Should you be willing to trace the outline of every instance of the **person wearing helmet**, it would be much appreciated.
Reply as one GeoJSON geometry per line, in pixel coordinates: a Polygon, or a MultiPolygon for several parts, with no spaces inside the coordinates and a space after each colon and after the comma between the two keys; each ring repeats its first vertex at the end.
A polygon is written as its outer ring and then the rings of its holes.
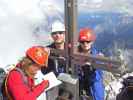
{"type": "MultiPolygon", "coordinates": [[[[92,98],[94,100],[104,100],[104,88],[102,76],[102,71],[99,69],[94,69],[91,64],[92,63],[88,62],[84,64],[77,68],[80,68],[76,70],[78,70],[79,80],[80,84],[79,85],[80,91],[80,95],[87,95],[87,96],[92,98]]],[[[88,28],[84,28],[80,30],[79,35],[79,41],[78,39],[79,44],[78,48],[78,52],[89,55],[90,54],[94,55],[94,56],[98,55],[98,54],[97,50],[93,47],[93,43],[94,43],[96,39],[96,35],[94,33],[92,29],[88,28]]]]}
{"type": "Polygon", "coordinates": [[[9,98],[5,100],[36,100],[39,95],[49,86],[49,81],[47,80],[43,80],[40,84],[36,85],[34,83],[34,77],[38,70],[40,70],[42,67],[45,68],[47,67],[48,58],[49,54],[49,50],[46,48],[39,46],[34,46],[30,48],[26,51],[26,56],[22,58],[22,60],[18,63],[14,69],[10,71],[6,79],[5,84],[5,95],[9,98]]]}
{"type": "Polygon", "coordinates": [[[51,31],[51,36],[54,42],[52,45],[56,47],[54,48],[63,49],[64,49],[65,35],[65,28],[64,24],[57,20],[58,21],[55,21],[52,25],[52,31],[51,29],[52,33],[51,31]]]}
{"type": "MultiPolygon", "coordinates": [[[[64,50],[65,38],[65,27],[63,23],[58,20],[57,20],[52,23],[51,36],[53,40],[53,41],[54,42],[47,46],[50,48],[58,49],[60,50],[64,50]]],[[[54,72],[57,77],[59,73],[63,73],[66,72],[66,66],[65,68],[66,64],[65,59],[59,59],[61,60],[57,59],[59,60],[55,59],[51,59],[49,58],[48,62],[48,66],[50,66],[46,69],[42,69],[43,74],[44,73],[47,73],[51,71],[52,71],[54,72]]],[[[55,55],[58,57],[60,57],[59,55],[55,55]]],[[[51,54],[49,55],[55,56],[51,54]]]]}

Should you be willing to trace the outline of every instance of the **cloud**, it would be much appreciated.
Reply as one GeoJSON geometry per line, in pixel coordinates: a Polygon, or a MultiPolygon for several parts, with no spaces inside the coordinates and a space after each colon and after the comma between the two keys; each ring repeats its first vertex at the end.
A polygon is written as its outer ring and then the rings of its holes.
{"type": "Polygon", "coordinates": [[[62,4],[63,2],[59,0],[48,0],[50,1],[42,0],[0,0],[0,36],[0,66],[4,67],[10,64],[15,64],[21,57],[25,55],[25,50],[29,47],[33,45],[45,45],[45,41],[49,41],[48,34],[44,32],[51,31],[49,30],[44,30],[48,28],[43,28],[48,26],[49,23],[49,26],[52,20],[51,19],[57,16],[58,17],[62,17],[60,16],[63,12],[62,4]],[[36,31],[37,34],[34,34],[35,30],[39,27],[41,27],[41,31],[36,31]]]}
{"type": "MultiPolygon", "coordinates": [[[[24,53],[25,49],[32,45],[36,45],[38,44],[45,45],[46,41],[50,41],[50,38],[47,38],[50,31],[50,29],[52,21],[57,20],[57,19],[62,21],[63,23],[64,19],[64,0],[0,0],[0,35],[1,33],[0,42],[0,66],[5,66],[8,64],[16,63],[16,62],[19,57],[24,55],[24,53]]],[[[101,11],[99,10],[108,11],[112,11],[115,9],[117,9],[124,12],[131,13],[132,8],[131,4],[133,4],[132,0],[105,0],[78,0],[79,13],[83,12],[94,11],[101,11]],[[123,11],[123,7],[127,9],[123,11]]],[[[103,31],[98,29],[100,29],[100,27],[99,27],[95,28],[99,31],[103,31]]]]}
{"type": "Polygon", "coordinates": [[[115,12],[119,12],[126,13],[130,15],[133,15],[132,11],[133,7],[132,4],[133,6],[133,1],[131,0],[116,0],[118,1],[114,0],[78,0],[79,12],[89,12],[100,11],[104,11],[111,12],[109,11],[113,12],[111,11],[115,12]]]}

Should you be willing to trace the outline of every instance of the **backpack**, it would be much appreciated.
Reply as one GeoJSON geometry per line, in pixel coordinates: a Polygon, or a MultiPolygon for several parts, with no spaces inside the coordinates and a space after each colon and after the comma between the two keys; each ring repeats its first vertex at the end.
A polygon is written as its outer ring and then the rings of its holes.
{"type": "Polygon", "coordinates": [[[116,100],[133,100],[133,94],[132,96],[133,92],[133,76],[130,76],[125,79],[124,80],[122,83],[123,83],[123,89],[122,87],[121,91],[117,96],[116,100]]]}
{"type": "Polygon", "coordinates": [[[5,70],[2,68],[0,68],[0,100],[3,100],[3,96],[2,92],[3,84],[5,80],[6,74],[5,70]]]}
{"type": "Polygon", "coordinates": [[[3,72],[3,75],[2,73],[0,77],[1,77],[0,89],[1,97],[0,95],[0,100],[12,100],[12,98],[8,92],[7,85],[7,80],[9,75],[11,71],[15,70],[19,72],[20,73],[21,73],[23,80],[26,85],[28,84],[28,82],[27,78],[24,73],[20,68],[14,67],[16,68],[14,68],[8,72],[8,74],[5,72],[3,72]]]}

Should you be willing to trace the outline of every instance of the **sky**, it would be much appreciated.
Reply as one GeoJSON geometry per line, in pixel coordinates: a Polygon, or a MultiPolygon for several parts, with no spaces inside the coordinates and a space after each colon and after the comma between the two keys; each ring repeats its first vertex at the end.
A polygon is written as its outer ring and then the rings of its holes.
{"type": "Polygon", "coordinates": [[[131,0],[78,0],[79,6],[79,10],[83,12],[87,12],[102,11],[111,11],[120,12],[124,12],[130,15],[133,15],[132,8],[133,10],[133,1],[131,0]]]}
{"type": "MultiPolygon", "coordinates": [[[[50,33],[51,26],[51,22],[58,19],[59,20],[63,22],[64,22],[64,17],[63,19],[64,11],[64,0],[0,0],[0,67],[5,67],[11,64],[14,64],[18,62],[25,54],[25,50],[29,47],[33,45],[44,45],[48,44],[51,39],[48,33],[50,33]]],[[[102,10],[111,11],[117,8],[117,11],[122,11],[126,12],[131,15],[133,14],[131,11],[133,6],[132,7],[133,1],[131,0],[83,0],[78,0],[79,14],[80,12],[97,11],[104,11],[102,10]]]]}
{"type": "Polygon", "coordinates": [[[34,45],[45,45],[44,42],[45,39],[45,43],[46,42],[50,40],[50,38],[48,38],[48,34],[47,34],[50,27],[46,27],[51,25],[49,25],[49,23],[50,20],[57,17],[59,20],[63,20],[64,19],[60,16],[64,11],[65,10],[61,9],[63,5],[60,5],[61,1],[51,0],[45,1],[47,0],[0,0],[0,44],[0,66],[3,67],[7,66],[11,64],[17,63],[25,54],[26,49],[31,46],[34,45]]]}

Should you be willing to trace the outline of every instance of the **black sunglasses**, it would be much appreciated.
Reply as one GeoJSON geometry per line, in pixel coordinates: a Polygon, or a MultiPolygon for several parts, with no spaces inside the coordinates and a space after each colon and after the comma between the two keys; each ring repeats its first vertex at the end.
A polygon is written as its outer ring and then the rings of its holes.
{"type": "Polygon", "coordinates": [[[52,35],[59,34],[64,34],[64,31],[59,31],[55,32],[52,32],[52,35]]]}
{"type": "Polygon", "coordinates": [[[84,44],[85,43],[90,43],[92,41],[80,41],[80,43],[84,44]]]}

